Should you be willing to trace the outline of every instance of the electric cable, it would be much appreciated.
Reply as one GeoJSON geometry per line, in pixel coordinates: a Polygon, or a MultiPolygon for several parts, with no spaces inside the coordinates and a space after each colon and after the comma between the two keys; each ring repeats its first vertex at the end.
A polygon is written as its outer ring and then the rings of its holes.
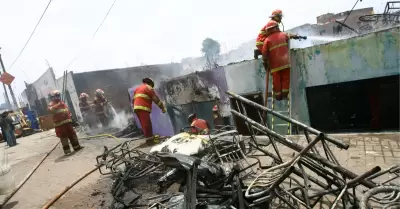
{"type": "MultiPolygon", "coordinates": [[[[93,41],[98,32],[107,18],[117,0],[114,0],[112,4],[106,14],[102,21],[94,33],[93,33],[91,41],[93,41]]],[[[74,56],[74,58],[68,63],[64,69],[65,70],[71,65],[73,64],[78,57],[80,52],[83,51],[81,50],[83,49],[79,50],[76,56],[74,56]]]]}
{"type": "Polygon", "coordinates": [[[11,70],[14,65],[21,55],[27,46],[34,34],[36,30],[44,16],[48,9],[52,1],[53,0],[50,0],[47,5],[39,20],[34,28],[34,29],[30,35],[27,41],[22,49],[16,58],[12,63],[10,67],[9,66],[8,70],[11,70]]]}

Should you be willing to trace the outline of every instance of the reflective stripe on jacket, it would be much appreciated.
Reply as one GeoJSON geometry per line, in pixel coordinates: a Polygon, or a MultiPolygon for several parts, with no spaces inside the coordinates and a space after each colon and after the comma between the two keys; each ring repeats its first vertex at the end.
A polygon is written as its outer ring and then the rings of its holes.
{"type": "Polygon", "coordinates": [[[51,102],[49,103],[48,108],[49,111],[52,115],[52,117],[55,127],[63,125],[63,124],[72,122],[70,113],[67,106],[64,102],[61,101],[57,103],[51,102]]]}
{"type": "Polygon", "coordinates": [[[263,26],[258,35],[256,41],[256,46],[262,46],[264,44],[264,40],[265,40],[267,36],[266,35],[266,26],[267,25],[263,26]]]}
{"type": "Polygon", "coordinates": [[[151,112],[152,106],[152,99],[155,95],[155,93],[152,87],[146,84],[141,84],[134,92],[133,102],[134,110],[142,110],[146,111],[151,112]]]}
{"type": "Polygon", "coordinates": [[[287,34],[283,32],[278,31],[271,34],[265,39],[263,49],[262,51],[263,57],[267,57],[269,61],[269,65],[270,71],[271,73],[286,69],[290,67],[289,52],[288,41],[289,43],[289,38],[287,34]]]}
{"type": "Polygon", "coordinates": [[[206,121],[202,119],[194,119],[194,120],[191,125],[192,126],[199,128],[197,129],[193,129],[192,131],[193,133],[202,134],[209,134],[209,129],[207,121],[206,121]]]}

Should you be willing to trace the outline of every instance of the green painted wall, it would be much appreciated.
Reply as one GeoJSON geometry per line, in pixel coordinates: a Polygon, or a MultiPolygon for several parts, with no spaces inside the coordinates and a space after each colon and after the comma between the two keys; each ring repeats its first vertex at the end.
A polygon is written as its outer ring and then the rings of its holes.
{"type": "Polygon", "coordinates": [[[303,122],[309,125],[309,118],[308,109],[306,101],[305,88],[308,87],[335,83],[349,81],[400,74],[400,27],[396,27],[353,38],[337,41],[322,45],[313,46],[308,48],[292,50],[291,55],[292,67],[291,72],[291,103],[292,107],[291,112],[293,118],[303,122]]]}

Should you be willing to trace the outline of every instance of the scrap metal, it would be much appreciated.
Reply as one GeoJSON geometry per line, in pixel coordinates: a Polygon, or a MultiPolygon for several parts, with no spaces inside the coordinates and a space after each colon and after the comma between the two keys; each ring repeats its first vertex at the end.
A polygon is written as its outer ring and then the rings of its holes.
{"type": "MultiPolygon", "coordinates": [[[[208,136],[203,136],[205,148],[190,156],[180,153],[176,150],[164,150],[148,154],[140,150],[135,139],[123,143],[111,149],[105,148],[104,153],[96,158],[98,163],[106,163],[104,170],[98,170],[105,175],[113,175],[116,179],[112,191],[114,202],[111,208],[182,208],[189,209],[201,207],[216,208],[294,208],[362,208],[375,207],[394,208],[399,206],[400,194],[400,166],[396,165],[384,170],[376,166],[360,175],[340,165],[331,148],[348,149],[349,145],[302,123],[231,92],[226,93],[235,100],[231,105],[233,115],[238,119],[244,120],[251,136],[241,136],[234,127],[228,126],[215,130],[208,136]],[[273,115],[289,123],[291,128],[302,134],[307,143],[303,146],[286,136],[272,131],[264,115],[273,115]],[[251,118],[246,114],[250,111],[257,112],[259,118],[251,118]],[[263,133],[267,138],[260,138],[259,133],[263,133]],[[251,110],[246,110],[245,106],[252,106],[251,110]],[[171,186],[176,184],[178,188],[171,186]]],[[[182,137],[192,134],[188,128],[189,134],[181,134],[182,137]]]]}

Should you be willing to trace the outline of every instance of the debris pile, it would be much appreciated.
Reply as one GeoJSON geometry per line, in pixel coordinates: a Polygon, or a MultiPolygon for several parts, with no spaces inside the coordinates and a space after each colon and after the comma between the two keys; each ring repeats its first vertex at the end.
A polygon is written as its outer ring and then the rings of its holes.
{"type": "Polygon", "coordinates": [[[174,208],[178,209],[211,208],[293,208],[359,208],[382,207],[393,208],[400,207],[400,166],[396,165],[383,171],[378,165],[360,176],[340,165],[331,148],[348,149],[348,145],[290,118],[284,116],[233,93],[227,92],[228,95],[236,99],[236,110],[230,110],[234,115],[244,120],[251,134],[250,136],[243,136],[231,127],[223,127],[206,136],[192,135],[188,133],[181,133],[156,146],[148,153],[144,153],[134,146],[133,140],[127,141],[111,149],[105,148],[103,155],[97,157],[97,163],[106,165],[99,169],[103,175],[113,175],[116,179],[112,189],[114,200],[111,208],[174,208]],[[265,113],[271,114],[291,124],[291,129],[304,134],[304,146],[270,129],[264,118],[265,113]],[[258,112],[259,118],[253,119],[247,116],[244,104],[252,106],[258,112]],[[190,151],[179,146],[191,147],[190,151]],[[268,137],[263,138],[260,133],[268,137]]]}

